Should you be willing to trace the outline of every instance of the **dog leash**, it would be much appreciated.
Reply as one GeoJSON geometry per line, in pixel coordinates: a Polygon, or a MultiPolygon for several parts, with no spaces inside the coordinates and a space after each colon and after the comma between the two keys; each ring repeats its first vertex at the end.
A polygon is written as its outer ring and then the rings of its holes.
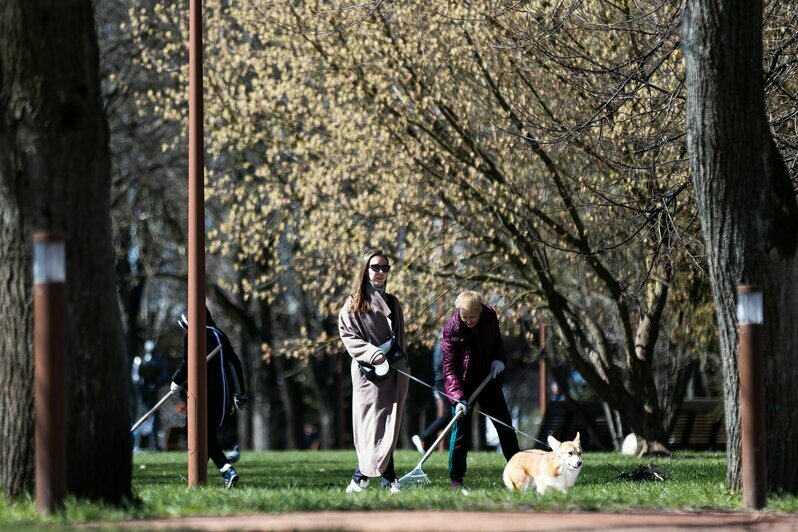
{"type": "MultiPolygon", "coordinates": [[[[517,433],[522,435],[534,441],[543,445],[548,448],[548,444],[542,442],[536,438],[494,417],[479,410],[478,413],[484,416],[492,421],[512,430],[517,433]]],[[[425,382],[393,366],[393,369],[417,383],[422,385],[440,394],[457,403],[462,403],[462,401],[456,399],[437,389],[425,382]]]]}
{"type": "Polygon", "coordinates": [[[452,397],[441,391],[437,389],[425,382],[393,366],[390,366],[399,373],[407,377],[415,382],[432,390],[437,393],[442,395],[446,397],[451,401],[458,403],[463,403],[463,401],[452,397]]]}

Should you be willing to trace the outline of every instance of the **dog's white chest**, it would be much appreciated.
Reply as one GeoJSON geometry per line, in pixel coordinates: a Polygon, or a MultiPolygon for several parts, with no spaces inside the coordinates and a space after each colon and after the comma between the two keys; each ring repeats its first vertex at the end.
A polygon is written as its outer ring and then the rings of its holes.
{"type": "Polygon", "coordinates": [[[573,469],[566,467],[562,469],[562,474],[554,476],[548,476],[535,482],[540,493],[544,493],[547,489],[556,489],[562,491],[566,491],[574,485],[580,471],[579,469],[573,469]]]}
{"type": "Polygon", "coordinates": [[[561,489],[568,489],[574,485],[576,481],[580,471],[579,469],[566,468],[561,476],[559,477],[562,483],[561,489]]]}

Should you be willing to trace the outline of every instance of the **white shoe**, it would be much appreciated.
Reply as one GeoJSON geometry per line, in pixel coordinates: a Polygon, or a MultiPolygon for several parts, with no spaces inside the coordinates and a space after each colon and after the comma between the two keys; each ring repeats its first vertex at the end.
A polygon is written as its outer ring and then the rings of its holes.
{"type": "Polygon", "coordinates": [[[357,482],[353,479],[352,479],[349,484],[346,488],[345,493],[359,493],[366,489],[369,483],[368,479],[357,482]]]}
{"type": "Polygon", "coordinates": [[[381,489],[384,490],[389,491],[391,495],[396,494],[400,492],[402,487],[398,479],[391,482],[388,482],[385,478],[381,478],[381,489]]]}
{"type": "Polygon", "coordinates": [[[423,454],[425,453],[420,437],[417,435],[413,435],[411,439],[412,442],[418,451],[423,454]]]}

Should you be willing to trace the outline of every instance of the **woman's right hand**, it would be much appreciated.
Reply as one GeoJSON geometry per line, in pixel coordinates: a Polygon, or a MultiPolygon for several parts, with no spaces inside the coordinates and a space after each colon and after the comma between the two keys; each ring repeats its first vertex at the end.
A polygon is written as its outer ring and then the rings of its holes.
{"type": "Polygon", "coordinates": [[[372,359],[372,363],[374,367],[376,375],[379,377],[384,377],[388,372],[390,368],[384,353],[378,352],[372,359]]]}

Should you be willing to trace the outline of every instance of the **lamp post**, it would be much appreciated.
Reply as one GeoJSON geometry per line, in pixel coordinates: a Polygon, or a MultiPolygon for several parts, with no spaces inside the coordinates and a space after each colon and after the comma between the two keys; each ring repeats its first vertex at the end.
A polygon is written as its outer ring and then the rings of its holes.
{"type": "Polygon", "coordinates": [[[34,346],[35,380],[35,462],[36,508],[39,513],[51,513],[62,506],[66,490],[66,472],[65,341],[66,337],[65,316],[65,244],[59,235],[45,232],[36,232],[33,238],[34,346]]]}
{"type": "Polygon", "coordinates": [[[546,359],[545,347],[546,345],[546,327],[544,322],[539,325],[539,346],[541,351],[539,359],[539,406],[541,421],[548,407],[548,365],[546,359]]]}
{"type": "Polygon", "coordinates": [[[208,432],[207,413],[207,378],[205,310],[205,255],[204,194],[203,87],[202,0],[190,0],[189,9],[189,192],[188,296],[188,388],[187,392],[188,464],[188,486],[207,485],[207,464],[208,460],[207,437],[208,432]]]}
{"type": "Polygon", "coordinates": [[[762,357],[763,294],[759,287],[748,285],[738,286],[737,314],[739,331],[739,368],[740,380],[743,500],[746,507],[756,509],[764,507],[766,498],[765,421],[764,375],[762,357]]]}

